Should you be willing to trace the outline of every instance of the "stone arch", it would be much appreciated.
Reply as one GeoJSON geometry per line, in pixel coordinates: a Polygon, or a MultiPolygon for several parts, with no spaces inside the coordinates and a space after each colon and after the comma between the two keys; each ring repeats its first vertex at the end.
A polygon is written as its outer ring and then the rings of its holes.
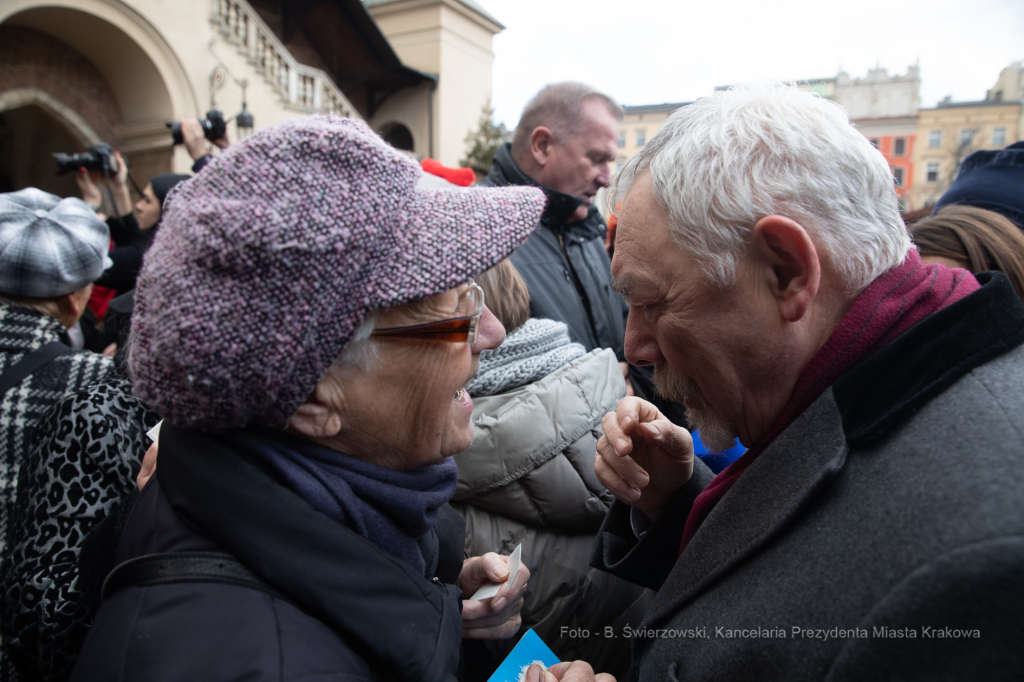
{"type": "Polygon", "coordinates": [[[97,144],[103,141],[92,126],[76,111],[63,102],[44,91],[37,88],[17,88],[0,93],[0,113],[28,106],[35,106],[45,111],[51,116],[61,122],[76,141],[82,148],[97,144]]]}
{"type": "MultiPolygon", "coordinates": [[[[118,113],[117,120],[110,129],[98,121],[102,116],[69,105],[104,140],[112,143],[124,152],[137,179],[143,181],[153,174],[172,170],[172,148],[165,121],[198,114],[198,98],[182,64],[156,28],[129,6],[116,0],[5,0],[0,7],[0,30],[31,31],[45,35],[82,55],[102,77],[112,94],[118,113]]],[[[0,94],[36,87],[33,83],[6,83],[0,75],[0,94]]],[[[58,101],[71,105],[63,95],[37,87],[58,101]]],[[[80,132],[72,117],[58,115],[61,120],[80,132]]],[[[37,105],[52,114],[60,110],[37,101],[37,105]]]]}
{"type": "Polygon", "coordinates": [[[383,125],[381,129],[381,134],[385,142],[400,150],[407,151],[415,151],[414,139],[410,130],[407,126],[401,123],[392,121],[383,125]]]}

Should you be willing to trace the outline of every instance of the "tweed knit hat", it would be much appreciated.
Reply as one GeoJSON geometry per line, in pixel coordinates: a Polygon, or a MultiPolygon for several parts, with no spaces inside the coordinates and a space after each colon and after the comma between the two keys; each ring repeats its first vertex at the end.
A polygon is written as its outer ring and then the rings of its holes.
{"type": "Polygon", "coordinates": [[[18,297],[53,298],[76,291],[95,281],[112,263],[109,257],[109,231],[107,225],[97,217],[93,209],[76,197],[64,199],[35,188],[27,188],[20,191],[0,194],[0,293],[18,297]]]}
{"type": "Polygon", "coordinates": [[[417,186],[422,172],[416,163],[385,143],[360,120],[317,116],[285,120],[228,149],[188,182],[177,185],[166,200],[161,226],[138,278],[130,366],[137,395],[172,424],[208,431],[224,431],[256,423],[282,427],[312,391],[368,312],[443,292],[467,281],[497,263],[525,241],[536,225],[545,206],[544,194],[536,188],[430,189],[417,186]]]}

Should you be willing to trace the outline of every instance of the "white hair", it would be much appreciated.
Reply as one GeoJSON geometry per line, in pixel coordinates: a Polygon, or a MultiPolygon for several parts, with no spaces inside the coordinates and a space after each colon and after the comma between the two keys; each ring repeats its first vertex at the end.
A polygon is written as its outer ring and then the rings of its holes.
{"type": "Polygon", "coordinates": [[[736,264],[750,242],[752,227],[763,217],[776,214],[792,218],[806,229],[818,249],[826,254],[847,288],[856,294],[888,269],[902,263],[912,242],[899,212],[892,173],[882,154],[854,128],[841,106],[789,84],[764,83],[720,91],[677,110],[639,153],[614,177],[609,194],[609,208],[619,205],[633,181],[645,171],[650,171],[656,200],[668,211],[675,240],[701,263],[706,276],[721,287],[735,282],[736,264]]]}
{"type": "Polygon", "coordinates": [[[367,371],[372,368],[377,358],[377,342],[371,338],[376,325],[376,312],[370,312],[360,325],[355,330],[352,337],[343,349],[339,360],[345,365],[358,366],[367,371]]]}

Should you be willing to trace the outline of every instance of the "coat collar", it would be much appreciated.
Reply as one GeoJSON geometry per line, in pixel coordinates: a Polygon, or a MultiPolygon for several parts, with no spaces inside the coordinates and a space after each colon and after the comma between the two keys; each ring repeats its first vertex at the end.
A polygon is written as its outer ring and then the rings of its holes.
{"type": "Polygon", "coordinates": [[[586,219],[569,224],[565,222],[579,206],[582,200],[546,186],[540,184],[522,171],[512,156],[510,143],[505,143],[500,147],[493,160],[491,169],[486,179],[488,184],[499,187],[509,185],[536,186],[543,190],[548,199],[548,204],[541,219],[541,223],[556,233],[571,233],[580,238],[587,240],[599,237],[603,238],[607,229],[595,205],[590,205],[586,219]]]}
{"type": "Polygon", "coordinates": [[[909,417],[916,410],[968,372],[1024,343],[1024,306],[1006,276],[998,271],[977,274],[981,289],[926,318],[835,382],[834,392],[848,440],[853,447],[882,437],[909,417]],[[884,391],[874,390],[879,386],[886,386],[884,391]]]}
{"type": "Polygon", "coordinates": [[[714,508],[677,561],[642,626],[656,628],[733,567],[778,535],[797,517],[802,509],[842,470],[851,449],[881,437],[904,422],[919,408],[969,371],[1024,343],[1024,306],[1002,273],[985,273],[977,276],[983,288],[926,318],[842,376],[769,445],[714,508]]]}

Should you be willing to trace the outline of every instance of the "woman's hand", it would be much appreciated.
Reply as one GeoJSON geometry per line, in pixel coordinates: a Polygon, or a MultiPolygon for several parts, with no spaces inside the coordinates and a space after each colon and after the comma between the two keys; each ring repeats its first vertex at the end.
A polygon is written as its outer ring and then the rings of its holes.
{"type": "Polygon", "coordinates": [[[78,168],[75,174],[75,178],[82,200],[93,208],[94,211],[99,211],[102,204],[102,196],[98,187],[90,176],[90,173],[83,168],[78,168]]]}
{"type": "Polygon", "coordinates": [[[474,557],[466,560],[457,582],[464,595],[472,595],[485,583],[503,583],[493,598],[482,600],[464,600],[462,613],[463,623],[463,637],[469,639],[506,639],[512,637],[520,629],[522,622],[520,614],[524,600],[523,596],[530,574],[529,569],[522,563],[513,585],[506,584],[509,574],[507,566],[509,557],[490,552],[480,557],[474,557]]]}
{"type": "Polygon", "coordinates": [[[114,152],[118,163],[118,170],[113,181],[113,189],[114,199],[117,204],[115,208],[118,215],[123,216],[132,212],[132,204],[128,188],[128,168],[127,164],[119,152],[114,152]]]}
{"type": "Polygon", "coordinates": [[[613,676],[605,673],[595,675],[591,666],[584,661],[560,662],[545,671],[541,666],[535,663],[530,666],[525,676],[525,682],[617,682],[613,676]]]}

